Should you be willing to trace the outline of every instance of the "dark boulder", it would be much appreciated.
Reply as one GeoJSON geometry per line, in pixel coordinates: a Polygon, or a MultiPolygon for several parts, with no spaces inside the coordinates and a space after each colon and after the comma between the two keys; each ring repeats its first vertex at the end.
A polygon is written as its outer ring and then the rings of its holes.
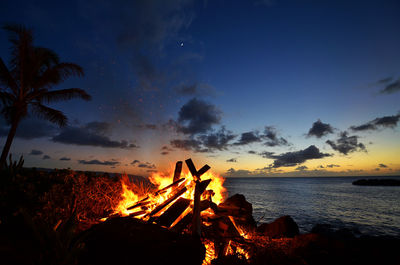
{"type": "Polygon", "coordinates": [[[289,216],[283,216],[268,224],[262,224],[257,228],[257,232],[259,233],[267,236],[273,238],[293,237],[299,234],[299,230],[298,226],[294,220],[289,216]]]}
{"type": "Polygon", "coordinates": [[[252,204],[247,201],[244,195],[240,194],[235,194],[227,199],[222,203],[218,205],[218,210],[219,208],[220,213],[225,213],[230,216],[232,216],[237,224],[243,227],[248,230],[256,229],[256,223],[253,217],[252,212],[253,211],[252,204]]]}
{"type": "Polygon", "coordinates": [[[121,265],[130,264],[144,264],[148,265],[171,264],[181,265],[192,264],[201,264],[205,256],[205,249],[201,242],[198,238],[173,232],[154,224],[150,224],[134,218],[126,217],[120,217],[111,219],[94,226],[84,233],[81,237],[84,246],[84,251],[80,258],[79,264],[91,264],[102,265],[117,264],[121,265]]]}

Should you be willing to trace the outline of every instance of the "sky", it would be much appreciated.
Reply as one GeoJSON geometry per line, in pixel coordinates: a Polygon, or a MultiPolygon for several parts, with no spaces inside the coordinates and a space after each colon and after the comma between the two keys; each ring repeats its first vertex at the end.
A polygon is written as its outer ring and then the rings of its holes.
{"type": "MultiPolygon", "coordinates": [[[[227,1],[160,0],[134,1],[77,0],[65,1],[6,0],[0,2],[0,24],[22,24],[33,29],[36,45],[53,49],[64,62],[75,62],[83,67],[86,76],[70,78],[56,89],[76,87],[86,90],[93,98],[89,103],[78,99],[49,105],[64,112],[69,119],[68,125],[62,128],[32,116],[20,122],[11,150],[14,157],[24,156],[26,166],[126,173],[147,176],[157,171],[164,172],[171,170],[177,160],[193,159],[196,165],[209,164],[214,172],[228,177],[327,176],[400,175],[400,6],[400,1],[381,1],[249,0],[227,1]]],[[[0,57],[8,62],[10,45],[6,31],[0,31],[0,57]]],[[[4,145],[9,126],[0,119],[0,146],[4,145]]]]}

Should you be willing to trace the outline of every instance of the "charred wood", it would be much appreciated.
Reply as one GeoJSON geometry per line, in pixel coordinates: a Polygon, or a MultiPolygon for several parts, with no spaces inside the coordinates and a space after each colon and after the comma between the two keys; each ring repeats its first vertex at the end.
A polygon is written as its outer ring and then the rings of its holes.
{"type": "Polygon", "coordinates": [[[190,204],[191,200],[183,198],[180,198],[172,205],[158,218],[157,218],[156,222],[160,225],[168,227],[185,211],[190,204]]]}

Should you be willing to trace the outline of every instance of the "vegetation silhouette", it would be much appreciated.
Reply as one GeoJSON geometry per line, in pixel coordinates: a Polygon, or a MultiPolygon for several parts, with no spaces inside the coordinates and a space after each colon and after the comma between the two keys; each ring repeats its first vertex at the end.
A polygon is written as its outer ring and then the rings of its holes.
{"type": "Polygon", "coordinates": [[[6,25],[1,28],[8,32],[11,45],[11,54],[8,67],[0,57],[0,91],[1,113],[11,126],[0,159],[0,169],[3,168],[19,123],[23,119],[31,113],[36,116],[56,124],[61,127],[67,125],[67,118],[61,110],[52,109],[44,104],[77,98],[86,100],[90,100],[91,96],[82,89],[78,88],[74,88],[54,90],[53,88],[72,76],[84,76],[83,68],[75,63],[61,62],[59,57],[55,52],[50,49],[34,45],[33,40],[34,40],[32,30],[22,25],[6,25]]]}

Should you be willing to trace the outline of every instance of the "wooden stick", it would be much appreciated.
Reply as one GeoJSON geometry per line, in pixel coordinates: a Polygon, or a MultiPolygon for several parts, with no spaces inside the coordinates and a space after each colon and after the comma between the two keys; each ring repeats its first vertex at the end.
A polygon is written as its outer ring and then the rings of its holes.
{"type": "Polygon", "coordinates": [[[181,161],[177,161],[176,164],[173,180],[173,182],[176,182],[180,177],[182,169],[183,162],[181,161]]]}
{"type": "Polygon", "coordinates": [[[196,181],[198,179],[197,175],[197,171],[192,160],[190,158],[186,160],[185,161],[187,166],[191,174],[196,181]]]}
{"type": "Polygon", "coordinates": [[[201,175],[202,175],[210,169],[210,165],[209,167],[206,163],[206,165],[204,165],[201,169],[197,171],[197,175],[200,179],[201,175]]]}
{"type": "Polygon", "coordinates": [[[187,191],[187,187],[185,186],[180,189],[171,197],[155,208],[152,212],[147,215],[150,216],[150,217],[156,214],[160,211],[170,203],[180,196],[181,195],[187,191]]]}
{"type": "Polygon", "coordinates": [[[167,209],[156,221],[157,224],[168,227],[185,211],[190,204],[191,200],[183,198],[179,198],[176,202],[167,209]]]}
{"type": "Polygon", "coordinates": [[[158,195],[164,192],[168,189],[172,187],[176,186],[181,182],[184,180],[185,180],[185,178],[181,178],[175,181],[171,184],[157,191],[154,195],[158,195]]]}
{"type": "Polygon", "coordinates": [[[197,236],[201,236],[201,224],[200,211],[201,213],[200,201],[201,195],[205,190],[211,181],[211,179],[210,179],[200,182],[201,181],[196,181],[195,187],[194,200],[193,212],[192,229],[192,235],[197,236]]]}

